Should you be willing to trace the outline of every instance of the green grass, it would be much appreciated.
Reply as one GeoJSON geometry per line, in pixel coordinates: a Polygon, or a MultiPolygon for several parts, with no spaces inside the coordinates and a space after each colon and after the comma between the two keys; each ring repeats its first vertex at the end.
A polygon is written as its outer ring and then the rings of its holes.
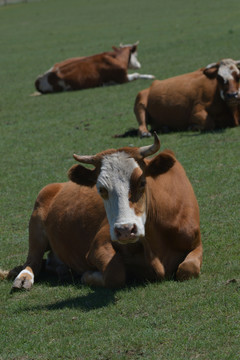
{"type": "MultiPolygon", "coordinates": [[[[111,136],[138,126],[132,111],[136,93],[152,82],[141,80],[125,85],[38,97],[29,97],[34,90],[34,79],[56,62],[72,56],[88,55],[110,49],[112,45],[140,40],[139,59],[142,64],[141,72],[153,74],[159,79],[191,71],[225,57],[240,59],[239,45],[240,13],[239,1],[151,0],[102,0],[48,0],[22,3],[0,7],[0,73],[1,85],[0,110],[0,268],[8,269],[25,261],[28,247],[28,222],[37,193],[47,183],[67,180],[66,172],[73,163],[72,153],[90,154],[109,148],[133,144],[137,146],[148,144],[151,140],[134,138],[115,139],[111,136]]],[[[200,208],[204,259],[200,279],[182,283],[170,281],[129,287],[115,291],[104,289],[91,289],[76,282],[62,284],[53,278],[44,278],[35,284],[31,292],[9,293],[12,284],[6,281],[0,282],[0,360],[53,360],[57,359],[106,360],[124,359],[175,360],[199,359],[204,360],[240,360],[240,310],[239,203],[240,195],[239,128],[202,134],[187,132],[160,135],[162,149],[171,148],[184,166],[196,192],[200,208]]]]}

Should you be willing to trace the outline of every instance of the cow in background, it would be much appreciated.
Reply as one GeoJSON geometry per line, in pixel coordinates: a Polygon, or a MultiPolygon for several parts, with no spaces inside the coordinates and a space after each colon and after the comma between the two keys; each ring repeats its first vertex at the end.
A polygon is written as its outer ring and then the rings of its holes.
{"type": "Polygon", "coordinates": [[[212,63],[205,67],[193,72],[163,80],[155,80],[150,87],[139,92],[135,101],[134,110],[139,126],[139,134],[141,137],[152,136],[147,128],[147,124],[151,126],[152,130],[185,130],[189,129],[196,130],[211,130],[219,128],[238,126],[240,119],[240,94],[239,85],[240,73],[239,69],[240,65],[240,61],[235,61],[231,59],[224,59],[216,63],[212,63]]]}
{"type": "Polygon", "coordinates": [[[75,159],[81,163],[94,165],[93,170],[79,164],[72,167],[69,172],[70,182],[48,185],[39,192],[29,224],[29,251],[27,260],[23,267],[14,270],[7,274],[2,272],[0,276],[16,276],[12,288],[32,288],[34,277],[39,274],[44,253],[50,250],[55,254],[48,259],[48,266],[58,269],[64,265],[82,276],[82,282],[89,285],[109,287],[117,287],[124,286],[128,276],[151,281],[175,277],[178,281],[186,280],[199,275],[202,261],[202,247],[199,220],[199,208],[194,192],[183,168],[170,150],[165,150],[149,160],[145,158],[156,153],[161,146],[156,133],[153,145],[139,147],[125,147],[117,150],[111,149],[92,156],[84,156],[74,155],[75,159]]]}
{"type": "Polygon", "coordinates": [[[139,69],[141,66],[137,58],[137,43],[130,45],[121,45],[118,48],[113,46],[113,51],[103,53],[91,56],[71,58],[56,64],[44,74],[39,76],[35,82],[35,86],[38,91],[43,94],[65,91],[78,90],[92,88],[107,85],[120,84],[135,80],[136,79],[153,79],[154,75],[144,75],[137,73],[128,74],[127,69],[139,69]]]}

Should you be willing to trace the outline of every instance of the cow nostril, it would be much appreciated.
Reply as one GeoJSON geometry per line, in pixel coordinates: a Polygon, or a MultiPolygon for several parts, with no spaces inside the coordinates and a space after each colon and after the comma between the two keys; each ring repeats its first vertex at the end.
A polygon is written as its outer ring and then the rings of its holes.
{"type": "Polygon", "coordinates": [[[227,93],[227,97],[230,98],[234,98],[238,97],[238,92],[234,92],[232,93],[227,93]]]}
{"type": "Polygon", "coordinates": [[[121,235],[121,233],[119,229],[115,227],[114,230],[117,237],[118,239],[121,235]]]}
{"type": "Polygon", "coordinates": [[[135,235],[137,232],[137,228],[136,224],[133,224],[131,231],[131,234],[135,235]]]}
{"type": "Polygon", "coordinates": [[[137,225],[135,224],[122,224],[120,225],[116,225],[114,228],[114,230],[115,234],[118,239],[128,238],[136,235],[137,233],[137,225]]]}

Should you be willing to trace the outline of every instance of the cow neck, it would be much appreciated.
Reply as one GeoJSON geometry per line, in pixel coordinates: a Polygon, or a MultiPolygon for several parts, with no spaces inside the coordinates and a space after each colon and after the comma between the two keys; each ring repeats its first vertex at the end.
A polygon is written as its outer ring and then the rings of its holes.
{"type": "Polygon", "coordinates": [[[151,183],[151,179],[149,176],[147,179],[146,192],[145,190],[146,196],[146,220],[145,227],[147,227],[149,223],[151,223],[153,218],[155,218],[154,211],[155,208],[156,210],[155,202],[155,198],[154,194],[151,189],[152,189],[151,183]]]}

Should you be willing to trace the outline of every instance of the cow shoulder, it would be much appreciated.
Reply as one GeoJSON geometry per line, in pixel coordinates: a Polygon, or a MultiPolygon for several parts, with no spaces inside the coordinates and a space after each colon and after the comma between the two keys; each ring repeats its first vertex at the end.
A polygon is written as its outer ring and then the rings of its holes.
{"type": "Polygon", "coordinates": [[[156,177],[157,176],[166,172],[171,169],[176,161],[174,154],[171,150],[166,150],[162,152],[161,152],[147,163],[146,172],[145,171],[146,176],[156,177]]]}

